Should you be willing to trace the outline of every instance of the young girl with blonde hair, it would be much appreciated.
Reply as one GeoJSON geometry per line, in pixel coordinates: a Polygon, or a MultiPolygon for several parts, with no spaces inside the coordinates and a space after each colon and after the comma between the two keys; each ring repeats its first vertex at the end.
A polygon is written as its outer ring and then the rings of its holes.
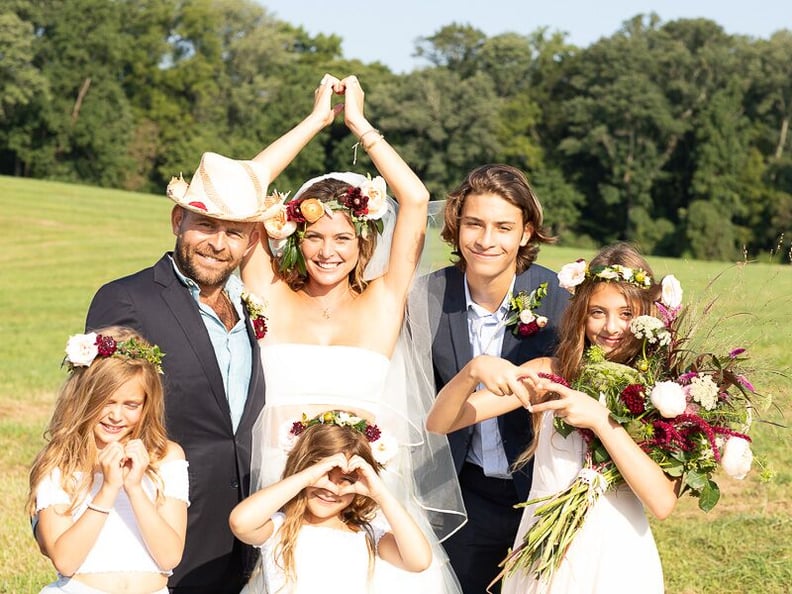
{"type": "Polygon", "coordinates": [[[46,432],[47,443],[36,458],[30,472],[30,489],[27,507],[41,551],[51,560],[59,576],[57,581],[43,588],[42,593],[98,594],[103,592],[167,594],[167,577],[180,560],[184,545],[188,499],[187,462],[180,446],[168,440],[164,424],[163,388],[160,378],[161,352],[130,329],[112,326],[90,334],[71,336],[64,361],[71,373],[59,393],[52,419],[46,432]]]}
{"type": "Polygon", "coordinates": [[[282,480],[255,493],[236,506],[229,519],[232,531],[243,542],[262,548],[262,571],[252,579],[246,591],[251,593],[292,594],[321,592],[350,594],[398,592],[402,586],[380,576],[376,568],[383,562],[408,572],[420,572],[429,567],[432,559],[431,547],[417,524],[387,489],[379,476],[380,465],[376,460],[369,442],[380,440],[379,428],[345,411],[329,411],[294,424],[300,434],[288,457],[282,480]],[[378,509],[391,527],[387,532],[371,523],[378,509]]]}

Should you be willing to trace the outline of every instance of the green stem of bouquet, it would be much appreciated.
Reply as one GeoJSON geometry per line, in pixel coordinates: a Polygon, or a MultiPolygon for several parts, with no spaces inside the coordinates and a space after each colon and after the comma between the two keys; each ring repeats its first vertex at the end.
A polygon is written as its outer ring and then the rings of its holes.
{"type": "MultiPolygon", "coordinates": [[[[559,493],[530,500],[516,507],[524,507],[541,503],[533,512],[537,519],[523,537],[523,541],[500,565],[505,568],[503,574],[507,576],[518,570],[530,571],[539,580],[549,584],[571,544],[584,523],[587,514],[601,495],[591,491],[590,486],[579,477],[568,488],[559,493]]],[[[611,462],[597,469],[607,482],[609,490],[623,481],[617,468],[611,462]]],[[[592,467],[591,461],[587,460],[587,466],[592,467]]]]}

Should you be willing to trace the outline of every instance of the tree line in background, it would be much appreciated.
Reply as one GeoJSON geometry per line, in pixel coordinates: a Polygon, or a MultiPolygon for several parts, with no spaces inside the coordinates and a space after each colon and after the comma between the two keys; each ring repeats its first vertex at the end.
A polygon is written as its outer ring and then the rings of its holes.
{"type": "MultiPolygon", "coordinates": [[[[439,199],[475,165],[500,161],[525,169],[543,204],[549,226],[566,244],[593,245],[627,238],[655,255],[732,260],[745,249],[750,255],[774,249],[792,221],[792,145],[789,132],[792,102],[792,30],[780,30],[765,40],[727,34],[716,22],[701,19],[661,22],[656,15],[637,15],[617,32],[583,49],[567,43],[563,34],[541,28],[528,35],[509,33],[489,37],[471,25],[450,24],[416,42],[415,52],[427,65],[407,74],[392,73],[385,65],[344,59],[339,36],[309,35],[305,30],[274,18],[265,7],[251,0],[4,0],[0,16],[0,170],[1,174],[62,180],[161,194],[172,174],[193,172],[202,152],[210,150],[237,158],[249,158],[311,111],[314,90],[324,72],[358,74],[367,92],[367,112],[439,199]]],[[[341,123],[323,132],[274,183],[279,190],[296,189],[302,180],[325,171],[350,169],[354,140],[341,123]]],[[[372,169],[361,151],[357,168],[372,169]]],[[[398,34],[379,22],[382,35],[398,34]]]]}

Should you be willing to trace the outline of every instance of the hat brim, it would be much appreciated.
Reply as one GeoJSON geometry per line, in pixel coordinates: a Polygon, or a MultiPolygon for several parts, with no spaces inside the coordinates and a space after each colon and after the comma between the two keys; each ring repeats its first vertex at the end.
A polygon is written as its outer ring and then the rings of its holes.
{"type": "Polygon", "coordinates": [[[279,205],[264,209],[260,209],[252,213],[247,213],[234,215],[214,209],[209,208],[206,203],[197,200],[189,201],[186,196],[189,186],[181,176],[172,178],[166,189],[166,195],[177,205],[184,209],[210,218],[233,222],[247,222],[245,223],[261,222],[276,213],[272,209],[279,208],[279,205]]]}

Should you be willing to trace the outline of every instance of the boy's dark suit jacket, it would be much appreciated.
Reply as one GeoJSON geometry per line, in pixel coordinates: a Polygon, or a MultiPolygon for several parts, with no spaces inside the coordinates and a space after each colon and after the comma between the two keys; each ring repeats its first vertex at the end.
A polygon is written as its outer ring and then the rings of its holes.
{"type": "Polygon", "coordinates": [[[252,428],[264,403],[264,381],[258,345],[249,320],[247,324],[252,350],[253,365],[247,400],[242,418],[235,434],[232,428],[230,413],[221,375],[210,339],[194,299],[175,274],[170,257],[167,253],[152,267],[105,285],[95,295],[87,314],[86,329],[91,330],[110,325],[121,325],[133,328],[149,341],[159,346],[165,354],[163,361],[167,431],[170,438],[183,446],[189,464],[190,500],[186,545],[181,563],[174,571],[169,583],[175,592],[238,592],[255,563],[255,551],[235,540],[229,529],[228,518],[233,507],[249,493],[252,428]]]}
{"type": "MultiPolygon", "coordinates": [[[[472,359],[472,348],[469,338],[463,272],[454,265],[431,273],[426,279],[429,298],[429,318],[433,340],[432,354],[436,386],[438,391],[472,359]]],[[[517,365],[533,358],[552,355],[556,343],[558,326],[569,299],[569,293],[559,287],[556,274],[547,268],[534,264],[515,278],[514,294],[522,290],[529,292],[536,288],[543,282],[547,282],[548,293],[535,313],[546,316],[549,321],[548,325],[533,336],[520,338],[513,335],[510,328],[506,328],[500,356],[517,365]]],[[[533,435],[531,416],[527,410],[520,408],[497,418],[507,460],[511,464],[530,443],[533,435]]],[[[469,427],[452,433],[448,436],[457,472],[463,467],[474,428],[469,427]]],[[[517,492],[522,501],[527,498],[531,483],[532,467],[530,463],[512,475],[517,492]]]]}

